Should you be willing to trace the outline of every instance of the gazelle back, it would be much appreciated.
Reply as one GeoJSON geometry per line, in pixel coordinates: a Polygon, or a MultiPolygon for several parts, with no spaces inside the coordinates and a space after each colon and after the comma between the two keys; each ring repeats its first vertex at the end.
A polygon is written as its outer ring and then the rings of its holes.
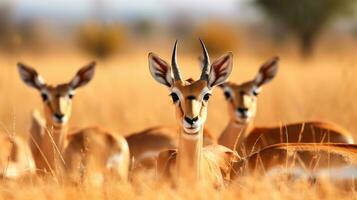
{"type": "Polygon", "coordinates": [[[236,149],[241,155],[248,155],[253,152],[273,144],[282,143],[292,143],[296,142],[315,143],[324,142],[347,143],[353,143],[353,139],[351,133],[334,124],[320,121],[311,121],[288,124],[276,127],[255,127],[253,123],[257,110],[257,104],[258,96],[265,84],[270,82],[276,75],[278,71],[278,65],[279,59],[274,57],[263,64],[255,78],[249,81],[239,84],[232,82],[226,82],[220,86],[223,90],[227,102],[230,121],[219,138],[218,143],[232,149],[236,149]]]}
{"type": "Polygon", "coordinates": [[[96,63],[92,62],[78,71],[75,76],[70,82],[53,86],[46,84],[39,74],[32,68],[21,63],[18,65],[21,78],[28,85],[40,91],[44,104],[45,119],[43,121],[37,112],[34,113],[31,131],[31,142],[32,151],[36,160],[36,165],[39,171],[48,172],[57,175],[64,171],[66,176],[75,181],[84,181],[83,177],[90,182],[101,183],[102,178],[92,178],[95,177],[102,177],[109,172],[115,174],[125,181],[128,177],[129,159],[129,152],[127,142],[122,136],[99,127],[89,127],[72,131],[68,131],[68,121],[71,115],[72,105],[72,100],[75,90],[87,84],[93,77],[96,63]],[[44,121],[45,125],[41,122],[44,121]]]}

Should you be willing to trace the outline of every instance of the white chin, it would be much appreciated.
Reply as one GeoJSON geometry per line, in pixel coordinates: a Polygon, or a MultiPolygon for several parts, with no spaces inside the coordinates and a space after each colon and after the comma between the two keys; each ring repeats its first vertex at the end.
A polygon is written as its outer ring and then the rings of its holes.
{"type": "Polygon", "coordinates": [[[66,123],[67,123],[67,119],[65,118],[61,119],[63,120],[58,120],[57,118],[53,117],[53,120],[54,124],[58,125],[62,125],[66,123]]]}
{"type": "Polygon", "coordinates": [[[184,131],[188,134],[193,135],[197,135],[200,129],[199,125],[198,127],[193,127],[195,128],[189,127],[190,128],[184,127],[184,131]]]}
{"type": "Polygon", "coordinates": [[[252,118],[240,118],[238,117],[234,120],[238,123],[242,123],[240,124],[249,123],[251,119],[252,118]]]}

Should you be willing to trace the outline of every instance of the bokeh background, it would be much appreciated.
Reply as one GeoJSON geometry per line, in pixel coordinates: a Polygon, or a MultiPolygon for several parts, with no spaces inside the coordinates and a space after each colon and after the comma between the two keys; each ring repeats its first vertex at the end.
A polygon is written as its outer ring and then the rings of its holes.
{"type": "MultiPolygon", "coordinates": [[[[172,125],[176,123],[173,107],[166,88],[153,80],[148,69],[147,54],[152,51],[169,60],[175,39],[179,39],[179,63],[185,77],[199,78],[198,57],[201,53],[198,37],[204,40],[213,59],[228,51],[234,52],[234,68],[230,80],[238,83],[254,78],[261,64],[273,56],[281,57],[279,73],[274,81],[265,86],[260,96],[256,125],[263,126],[271,126],[306,120],[321,120],[334,122],[355,133],[357,132],[357,54],[357,17],[355,13],[357,6],[357,0],[197,0],[193,1],[185,0],[130,0],[0,0],[0,126],[3,131],[26,136],[30,123],[30,113],[34,108],[42,109],[42,103],[39,93],[22,83],[17,72],[16,63],[20,61],[34,67],[43,76],[47,83],[55,84],[69,81],[80,67],[93,60],[98,61],[97,70],[93,80],[89,85],[77,92],[74,102],[71,126],[80,127],[91,125],[99,125],[125,135],[156,125],[172,125]]],[[[228,113],[222,92],[217,88],[210,103],[207,127],[218,136],[228,122],[228,113]]]]}

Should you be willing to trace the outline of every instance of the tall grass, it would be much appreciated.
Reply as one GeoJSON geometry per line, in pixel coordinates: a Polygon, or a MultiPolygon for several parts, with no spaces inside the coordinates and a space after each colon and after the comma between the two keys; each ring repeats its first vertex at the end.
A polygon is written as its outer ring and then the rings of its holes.
{"type": "MultiPolygon", "coordinates": [[[[351,54],[343,58],[328,56],[319,56],[308,61],[303,62],[289,55],[282,55],[280,67],[277,78],[271,83],[264,87],[259,97],[256,125],[263,126],[269,126],[304,120],[322,120],[335,122],[349,130],[356,136],[357,126],[355,119],[357,112],[356,100],[357,96],[357,82],[355,78],[357,74],[357,58],[351,54]]],[[[172,105],[166,88],[156,83],[149,74],[147,63],[147,52],[141,51],[131,54],[98,63],[98,67],[93,81],[85,87],[80,89],[74,98],[73,115],[70,123],[72,127],[81,127],[96,124],[115,131],[119,134],[125,135],[156,125],[170,125],[175,124],[174,109],[172,105]]],[[[327,184],[321,187],[313,186],[305,181],[297,181],[289,184],[285,181],[273,181],[266,178],[245,177],[227,188],[217,191],[210,188],[189,186],[184,189],[174,190],[167,185],[155,182],[153,173],[138,175],[134,184],[111,181],[105,184],[104,188],[100,189],[89,186],[76,186],[53,183],[49,180],[42,180],[4,181],[0,184],[0,199],[117,199],[127,199],[131,198],[144,199],[258,199],[266,198],[271,199],[341,199],[355,197],[353,192],[345,192],[327,184]]],[[[1,98],[0,117],[0,127],[3,132],[15,133],[24,137],[28,136],[27,131],[29,127],[31,110],[35,108],[42,108],[40,94],[21,82],[16,67],[16,62],[22,61],[36,68],[48,83],[56,84],[71,80],[78,68],[87,63],[89,59],[84,55],[68,53],[60,55],[50,55],[38,57],[24,54],[17,57],[0,57],[0,94],[1,98]]],[[[227,106],[221,91],[217,87],[210,101],[208,119],[206,125],[217,137],[228,122],[227,106]]],[[[231,81],[240,82],[254,77],[259,67],[268,57],[264,58],[241,54],[235,54],[233,74],[229,77],[231,81]]],[[[189,56],[182,54],[179,61],[185,78],[196,78],[200,75],[197,56],[189,56]]],[[[163,51],[157,51],[161,56],[169,60],[169,52],[163,51]]]]}

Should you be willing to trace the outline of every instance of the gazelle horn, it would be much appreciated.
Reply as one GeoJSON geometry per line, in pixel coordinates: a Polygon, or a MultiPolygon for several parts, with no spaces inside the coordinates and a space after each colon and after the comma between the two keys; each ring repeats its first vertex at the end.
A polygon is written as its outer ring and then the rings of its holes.
{"type": "Polygon", "coordinates": [[[177,45],[178,41],[176,40],[175,42],[173,51],[172,56],[172,62],[171,62],[174,78],[174,80],[179,81],[177,80],[182,80],[179,69],[177,62],[177,45]]]}
{"type": "Polygon", "coordinates": [[[210,59],[206,48],[204,43],[200,38],[200,42],[203,50],[204,57],[203,60],[203,64],[202,73],[200,78],[201,80],[205,80],[208,81],[210,70],[210,59]]]}

